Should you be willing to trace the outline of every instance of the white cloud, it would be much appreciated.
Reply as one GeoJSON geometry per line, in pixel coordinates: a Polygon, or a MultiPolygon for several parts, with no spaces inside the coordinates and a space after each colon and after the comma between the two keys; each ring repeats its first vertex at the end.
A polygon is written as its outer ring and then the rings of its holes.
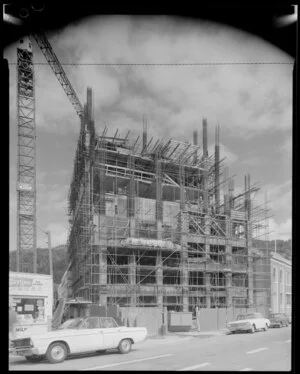
{"type": "MultiPolygon", "coordinates": [[[[51,242],[52,248],[53,248],[60,245],[65,245],[67,242],[67,238],[68,230],[66,226],[66,225],[54,222],[50,222],[46,227],[46,231],[50,231],[51,237],[51,242]]],[[[40,235],[39,238],[38,245],[40,245],[45,248],[45,242],[47,242],[47,236],[46,238],[40,235]]]]}
{"type": "Polygon", "coordinates": [[[269,222],[269,232],[270,230],[269,240],[273,240],[277,239],[283,240],[287,240],[291,239],[292,225],[292,220],[288,219],[280,223],[277,223],[274,219],[270,219],[269,222]]]}
{"type": "MultiPolygon", "coordinates": [[[[189,129],[201,121],[203,115],[213,122],[218,121],[235,136],[251,136],[255,133],[270,130],[291,128],[291,82],[292,66],[280,65],[245,66],[143,67],[108,67],[88,65],[65,67],[68,76],[83,103],[85,102],[85,88],[92,85],[95,96],[95,115],[98,122],[104,119],[102,110],[106,107],[130,109],[130,97],[149,98],[136,102],[142,104],[135,109],[141,113],[149,111],[149,121],[159,122],[161,127],[172,128],[173,134],[182,133],[183,124],[189,129]]],[[[206,22],[198,24],[171,17],[123,17],[94,17],[67,27],[57,35],[48,36],[60,61],[80,63],[95,63],[104,62],[161,63],[251,61],[255,60],[264,61],[292,61],[288,56],[271,46],[245,33],[222,26],[206,22]]],[[[75,112],[49,66],[37,66],[36,70],[37,116],[37,126],[47,131],[62,133],[79,129],[75,112]]],[[[45,61],[39,50],[35,47],[36,61],[45,61]]],[[[8,55],[12,58],[11,50],[8,55]]]]}
{"type": "Polygon", "coordinates": [[[290,173],[292,173],[292,150],[293,152],[292,145],[292,136],[287,136],[289,137],[286,137],[280,149],[282,156],[283,161],[284,161],[286,166],[285,167],[290,169],[290,173]]]}
{"type": "Polygon", "coordinates": [[[269,231],[273,232],[272,236],[274,239],[278,235],[282,238],[291,238],[292,234],[291,230],[292,212],[292,186],[291,179],[279,185],[270,184],[265,186],[257,194],[255,199],[257,204],[260,204],[270,210],[268,215],[273,216],[268,220],[269,224],[269,231]],[[267,204],[265,205],[266,200],[267,204]]]}
{"type": "MultiPolygon", "coordinates": [[[[230,150],[230,149],[220,142],[219,144],[220,148],[220,157],[221,161],[224,157],[225,158],[224,162],[224,166],[226,163],[226,166],[230,167],[231,166],[238,160],[238,156],[230,150]]],[[[208,147],[208,151],[210,155],[214,155],[215,151],[215,146],[212,142],[208,147]]]]}
{"type": "MultiPolygon", "coordinates": [[[[114,133],[117,127],[124,134],[130,128],[134,135],[142,133],[142,115],[146,114],[149,125],[149,136],[192,140],[192,131],[201,127],[202,117],[206,117],[209,123],[220,124],[221,132],[236,139],[245,138],[250,140],[253,135],[265,136],[270,132],[281,132],[284,136],[291,131],[292,95],[292,65],[271,65],[173,66],[106,67],[94,65],[82,66],[63,66],[82,103],[86,101],[86,86],[92,86],[94,93],[95,123],[98,131],[109,122],[109,132],[114,133]]],[[[198,24],[178,18],[162,17],[93,17],[85,21],[75,23],[56,34],[49,34],[49,39],[60,61],[72,63],[138,63],[233,62],[262,61],[269,62],[280,61],[292,63],[292,59],[281,51],[253,36],[224,26],[205,22],[198,24]]],[[[78,135],[79,118],[49,66],[35,65],[36,89],[36,121],[38,134],[42,132],[58,134],[78,135]]],[[[69,181],[61,180],[55,188],[49,184],[46,169],[43,173],[38,172],[38,214],[43,226],[53,221],[53,215],[59,216],[57,225],[62,226],[66,220],[67,196],[69,181]]],[[[276,224],[283,225],[291,217],[291,186],[275,185],[267,186],[272,209],[276,214],[276,224]]],[[[11,65],[10,111],[11,131],[11,163],[15,162],[16,148],[16,81],[15,66],[11,65]]],[[[238,156],[222,142],[221,147],[221,158],[225,157],[228,165],[238,162],[238,156]]],[[[291,155],[291,139],[287,139],[280,149],[289,162],[291,155]]],[[[5,51],[5,56],[12,62],[16,62],[15,44],[5,51]]],[[[44,56],[34,43],[34,62],[45,62],[44,56]]],[[[13,169],[10,179],[15,180],[13,169]]],[[[64,235],[63,230],[55,235],[64,235]]],[[[212,143],[209,151],[214,152],[212,143]]],[[[252,164],[257,160],[252,158],[252,164]]]]}

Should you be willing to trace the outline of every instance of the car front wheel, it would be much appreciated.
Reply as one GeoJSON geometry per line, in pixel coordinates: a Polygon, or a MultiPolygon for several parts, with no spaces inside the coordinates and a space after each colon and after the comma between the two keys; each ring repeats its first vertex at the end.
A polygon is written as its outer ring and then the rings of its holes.
{"type": "Polygon", "coordinates": [[[119,344],[118,348],[120,352],[120,353],[125,354],[126,354],[130,352],[132,343],[131,342],[129,339],[126,339],[122,340],[119,344]]]}
{"type": "Polygon", "coordinates": [[[47,351],[47,352],[46,356],[50,363],[59,363],[64,361],[67,356],[67,349],[65,344],[60,342],[58,342],[50,345],[47,351]]]}

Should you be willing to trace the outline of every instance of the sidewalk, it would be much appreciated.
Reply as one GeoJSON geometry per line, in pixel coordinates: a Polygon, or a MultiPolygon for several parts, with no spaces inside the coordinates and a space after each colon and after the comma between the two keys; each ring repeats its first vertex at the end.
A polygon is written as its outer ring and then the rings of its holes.
{"type": "Polygon", "coordinates": [[[147,337],[146,341],[158,342],[161,341],[165,343],[168,342],[174,341],[178,341],[184,339],[197,337],[202,338],[200,337],[205,338],[215,336],[220,336],[225,335],[229,332],[228,331],[227,329],[220,329],[222,330],[210,331],[202,331],[198,332],[197,330],[194,330],[186,332],[168,332],[164,335],[151,335],[147,337]]]}
{"type": "Polygon", "coordinates": [[[195,337],[208,336],[218,336],[227,335],[228,333],[228,329],[225,328],[223,329],[212,331],[202,331],[192,330],[188,332],[181,332],[171,333],[181,336],[191,336],[195,337]]]}

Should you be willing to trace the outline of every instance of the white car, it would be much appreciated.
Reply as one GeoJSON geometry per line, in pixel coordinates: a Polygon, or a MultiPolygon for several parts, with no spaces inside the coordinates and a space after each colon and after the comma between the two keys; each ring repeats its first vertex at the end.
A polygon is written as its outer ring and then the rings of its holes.
{"type": "Polygon", "coordinates": [[[13,353],[21,356],[25,356],[28,361],[33,362],[37,362],[42,361],[45,357],[52,363],[58,363],[64,361],[68,355],[96,351],[104,351],[107,349],[117,348],[122,353],[129,353],[131,349],[131,345],[137,342],[145,340],[147,336],[147,329],[143,327],[131,327],[119,326],[112,317],[88,317],[84,318],[76,318],[65,322],[57,329],[41,334],[19,339],[12,340],[13,353]]]}
{"type": "Polygon", "coordinates": [[[241,331],[253,333],[258,330],[262,330],[267,331],[267,330],[270,326],[270,320],[263,317],[264,316],[260,313],[249,313],[251,314],[238,315],[236,319],[236,321],[228,323],[227,327],[231,333],[233,333],[241,331]]]}

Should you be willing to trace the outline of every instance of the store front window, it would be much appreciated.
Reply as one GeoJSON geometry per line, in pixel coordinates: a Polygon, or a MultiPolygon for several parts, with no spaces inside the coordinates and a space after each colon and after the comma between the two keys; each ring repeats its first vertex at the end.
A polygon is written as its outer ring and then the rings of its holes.
{"type": "Polygon", "coordinates": [[[12,297],[12,306],[18,314],[18,324],[46,323],[45,310],[45,299],[40,297],[39,298],[19,297],[12,297]]]}

